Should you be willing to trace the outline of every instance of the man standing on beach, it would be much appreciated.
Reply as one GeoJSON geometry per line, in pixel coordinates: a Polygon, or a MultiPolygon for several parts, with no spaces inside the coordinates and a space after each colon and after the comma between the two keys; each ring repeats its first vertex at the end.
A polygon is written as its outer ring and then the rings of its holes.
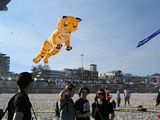
{"type": "Polygon", "coordinates": [[[80,88],[78,93],[79,97],[79,98],[80,99],[76,100],[75,105],[76,119],[77,120],[90,120],[90,106],[89,102],[87,98],[88,93],[89,95],[89,89],[87,87],[84,87],[80,88]]]}
{"type": "Polygon", "coordinates": [[[66,85],[65,89],[62,90],[59,95],[60,97],[60,118],[59,116],[60,120],[75,120],[75,113],[74,102],[72,98],[74,96],[75,92],[75,86],[72,84],[68,84],[70,85],[66,85]]]}
{"type": "Polygon", "coordinates": [[[131,94],[129,88],[125,88],[127,89],[124,89],[124,94],[125,106],[126,107],[127,102],[129,107],[130,107],[130,98],[131,94]]]}
{"type": "Polygon", "coordinates": [[[120,107],[121,99],[120,94],[120,90],[118,89],[116,93],[117,101],[117,107],[120,107]]]}
{"type": "Polygon", "coordinates": [[[11,98],[8,105],[9,105],[8,108],[8,120],[31,120],[32,118],[31,112],[31,108],[32,106],[28,96],[28,94],[32,89],[33,85],[33,81],[31,73],[26,72],[22,72],[22,74],[21,72],[17,78],[17,83],[19,90],[19,91],[16,95],[11,98]]]}

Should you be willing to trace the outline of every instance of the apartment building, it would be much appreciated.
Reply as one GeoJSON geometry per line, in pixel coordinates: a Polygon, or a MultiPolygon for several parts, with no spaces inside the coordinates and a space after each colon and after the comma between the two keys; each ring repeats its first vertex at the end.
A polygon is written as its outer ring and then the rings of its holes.
{"type": "Polygon", "coordinates": [[[9,74],[10,64],[10,57],[5,54],[1,53],[0,54],[0,76],[3,76],[4,77],[8,75],[9,74]]]}

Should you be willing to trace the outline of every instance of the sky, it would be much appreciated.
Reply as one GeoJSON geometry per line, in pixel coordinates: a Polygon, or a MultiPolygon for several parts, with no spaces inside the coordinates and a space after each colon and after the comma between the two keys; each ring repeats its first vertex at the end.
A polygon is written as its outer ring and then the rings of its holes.
{"type": "MultiPolygon", "coordinates": [[[[159,29],[160,29],[160,13],[159,15],[160,7],[160,0],[44,0],[21,0],[11,0],[11,2],[7,5],[9,10],[4,12],[0,11],[0,52],[9,55],[11,64],[10,71],[16,72],[29,71],[35,65],[31,60],[38,54],[42,44],[51,34],[56,29],[57,21],[60,17],[68,15],[81,18],[82,20],[79,24],[79,29],[71,34],[71,46],[74,48],[70,51],[66,51],[63,47],[59,53],[49,59],[49,66],[54,70],[62,70],[65,68],[70,68],[72,69],[82,67],[82,58],[81,54],[83,54],[83,66],[85,69],[89,69],[89,65],[93,63],[97,65],[97,70],[101,73],[117,70],[122,70],[123,73],[128,73],[136,75],[149,75],[155,73],[160,73],[160,56],[159,52],[160,40],[160,35],[158,35],[140,48],[136,48],[139,41],[147,37],[159,29]]],[[[39,64],[43,64],[42,60],[39,64]]]]}

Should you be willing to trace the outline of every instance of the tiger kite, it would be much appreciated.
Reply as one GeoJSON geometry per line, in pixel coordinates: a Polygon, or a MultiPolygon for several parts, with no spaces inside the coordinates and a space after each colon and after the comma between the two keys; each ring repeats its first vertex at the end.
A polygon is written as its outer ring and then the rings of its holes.
{"type": "Polygon", "coordinates": [[[48,60],[52,55],[56,55],[61,50],[63,42],[67,51],[68,51],[72,50],[72,46],[70,44],[70,38],[71,32],[73,32],[77,30],[78,28],[78,24],[81,20],[81,18],[70,16],[64,16],[62,17],[58,20],[57,27],[57,29],[53,32],[49,38],[45,40],[45,41],[41,48],[40,52],[33,60],[33,61],[36,65],[41,59],[44,59],[44,64],[48,64],[48,60]]]}

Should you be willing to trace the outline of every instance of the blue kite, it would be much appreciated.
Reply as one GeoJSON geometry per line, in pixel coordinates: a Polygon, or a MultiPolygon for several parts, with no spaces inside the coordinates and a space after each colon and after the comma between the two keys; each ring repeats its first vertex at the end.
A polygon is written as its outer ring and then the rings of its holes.
{"type": "Polygon", "coordinates": [[[12,0],[0,0],[0,11],[7,11],[8,9],[6,5],[12,0]]]}
{"type": "Polygon", "coordinates": [[[138,46],[137,44],[137,48],[141,46],[146,43],[154,37],[160,33],[160,29],[158,30],[148,37],[143,40],[139,41],[138,46]]]}

